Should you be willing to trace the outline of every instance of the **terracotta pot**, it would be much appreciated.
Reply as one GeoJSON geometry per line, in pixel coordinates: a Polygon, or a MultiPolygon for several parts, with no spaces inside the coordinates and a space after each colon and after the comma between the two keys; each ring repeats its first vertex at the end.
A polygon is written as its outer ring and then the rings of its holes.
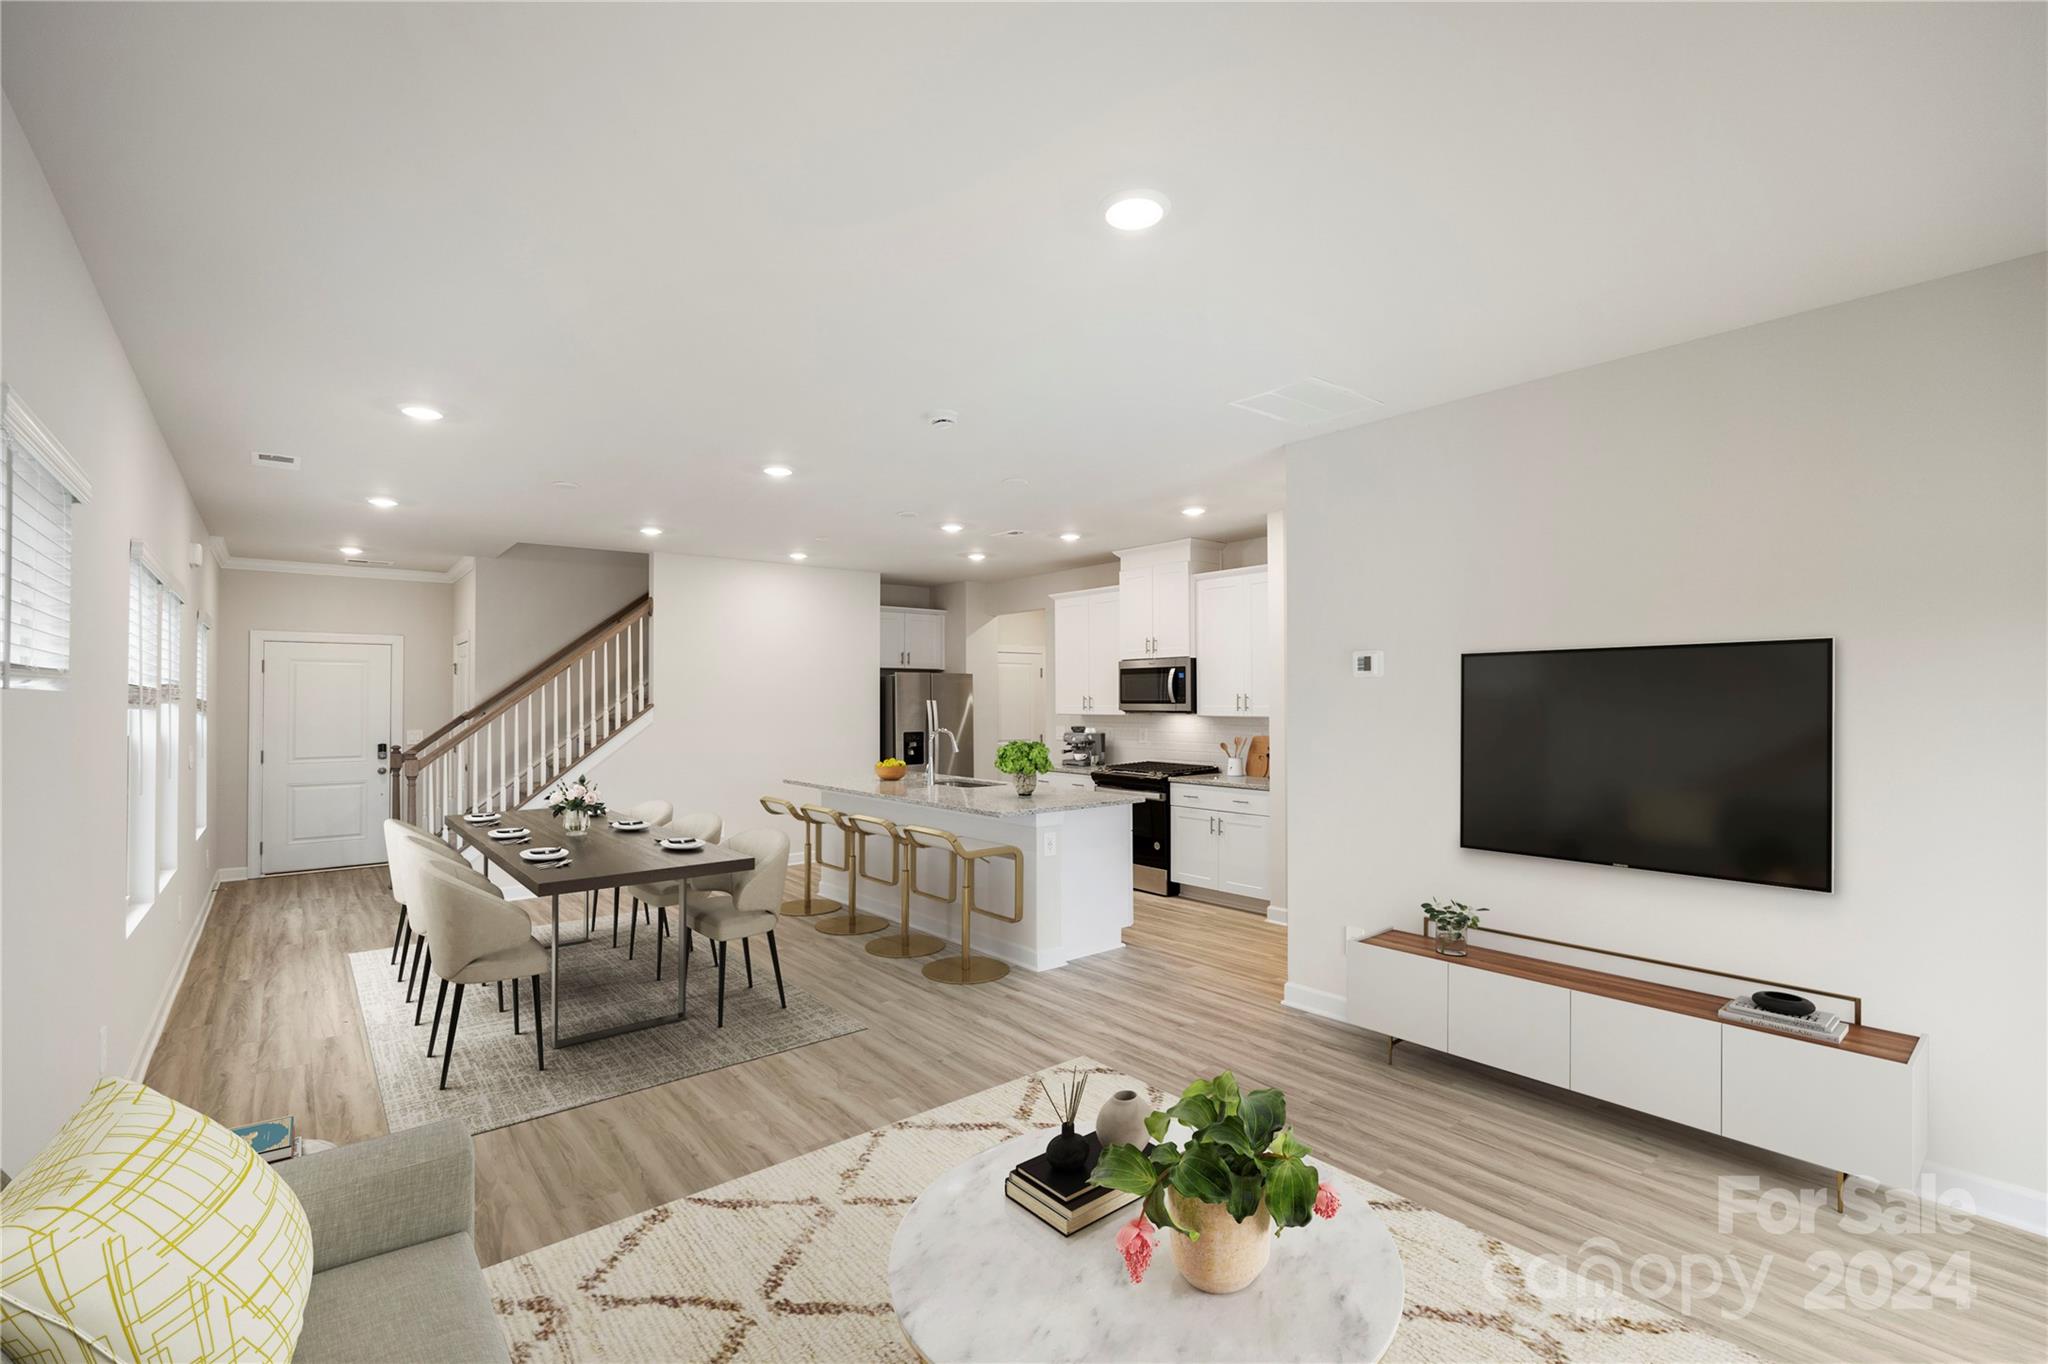
{"type": "Polygon", "coordinates": [[[1152,1110],[1150,1102],[1132,1090],[1120,1090],[1103,1103],[1098,1113],[1095,1131],[1103,1146],[1125,1144],[1144,1149],[1151,1141],[1144,1122],[1152,1110]]]}
{"type": "Polygon", "coordinates": [[[1265,1201],[1241,1223],[1232,1218],[1226,1206],[1183,1199],[1178,1193],[1168,1190],[1169,1205],[1176,1222],[1202,1233],[1198,1240],[1173,1232],[1166,1233],[1176,1268],[1193,1288],[1213,1294],[1235,1293],[1252,1283],[1267,1265],[1274,1237],[1272,1219],[1265,1201]]]}

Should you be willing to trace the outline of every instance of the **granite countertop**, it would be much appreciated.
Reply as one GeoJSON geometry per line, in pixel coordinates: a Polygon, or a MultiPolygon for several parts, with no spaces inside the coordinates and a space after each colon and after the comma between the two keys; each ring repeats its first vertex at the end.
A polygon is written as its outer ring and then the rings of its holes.
{"type": "Polygon", "coordinates": [[[1204,785],[1258,791],[1268,791],[1270,786],[1269,777],[1230,776],[1219,773],[1212,774],[1171,778],[1172,784],[1204,785]]]}
{"type": "Polygon", "coordinates": [[[1041,782],[1033,796],[1020,797],[1009,782],[988,786],[927,786],[919,769],[912,769],[903,779],[886,782],[869,775],[836,782],[786,778],[786,784],[832,793],[859,796],[900,803],[908,807],[947,811],[993,818],[1031,819],[1037,815],[1138,804],[1146,798],[1141,793],[1092,787],[1081,789],[1066,788],[1041,782]]]}

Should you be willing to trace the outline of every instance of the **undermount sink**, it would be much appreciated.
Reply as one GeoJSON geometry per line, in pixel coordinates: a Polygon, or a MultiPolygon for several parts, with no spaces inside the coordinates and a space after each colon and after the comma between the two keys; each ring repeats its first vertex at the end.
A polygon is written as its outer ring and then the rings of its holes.
{"type": "Polygon", "coordinates": [[[997,781],[945,775],[939,775],[930,779],[932,784],[936,785],[962,787],[990,787],[1000,785],[997,781]]]}

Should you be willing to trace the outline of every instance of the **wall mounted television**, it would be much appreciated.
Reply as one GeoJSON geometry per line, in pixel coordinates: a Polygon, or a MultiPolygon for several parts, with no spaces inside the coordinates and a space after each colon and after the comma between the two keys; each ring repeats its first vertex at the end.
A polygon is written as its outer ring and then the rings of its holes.
{"type": "Polygon", "coordinates": [[[1833,690],[1831,638],[1797,640],[1465,654],[1462,661],[1461,847],[1821,891],[1832,890],[1833,690]]]}

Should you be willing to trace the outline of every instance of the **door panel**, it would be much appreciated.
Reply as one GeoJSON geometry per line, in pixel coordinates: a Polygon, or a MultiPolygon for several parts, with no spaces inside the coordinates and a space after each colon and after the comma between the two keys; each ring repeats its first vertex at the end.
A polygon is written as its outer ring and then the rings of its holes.
{"type": "Polygon", "coordinates": [[[1217,881],[1217,888],[1230,893],[1258,899],[1268,899],[1269,823],[1268,818],[1234,814],[1217,815],[1220,830],[1217,881]]]}
{"type": "Polygon", "coordinates": [[[1171,813],[1171,839],[1170,856],[1172,879],[1184,885],[1213,889],[1217,887],[1217,838],[1214,832],[1216,815],[1188,809],[1174,809],[1171,813]]]}
{"type": "Polygon", "coordinates": [[[1053,610],[1054,680],[1054,711],[1062,715],[1084,714],[1091,663],[1090,640],[1090,611],[1087,601],[1064,600],[1055,602],[1053,610]]]}
{"type": "Polygon", "coordinates": [[[907,614],[901,617],[905,651],[911,668],[942,669],[945,663],[944,632],[944,616],[907,614]]]}
{"type": "Polygon", "coordinates": [[[381,823],[388,809],[387,758],[378,748],[391,742],[392,650],[389,645],[268,641],[263,645],[260,773],[262,787],[257,871],[270,873],[379,862],[385,858],[381,823]]]}
{"type": "Polygon", "coordinates": [[[1188,656],[1191,652],[1190,595],[1190,570],[1188,564],[1156,565],[1152,570],[1151,606],[1153,654],[1164,657],[1188,656]]]}
{"type": "Polygon", "coordinates": [[[1264,574],[1245,579],[1248,629],[1241,667],[1242,687],[1248,698],[1247,713],[1262,716],[1271,714],[1271,698],[1269,694],[1271,670],[1267,655],[1268,647],[1269,580],[1264,574]]]}
{"type": "Polygon", "coordinates": [[[1203,715],[1228,716],[1243,714],[1237,700],[1245,689],[1243,659],[1248,623],[1247,593],[1242,578],[1200,583],[1197,591],[1199,618],[1197,637],[1197,709],[1203,715]]]}
{"type": "Polygon", "coordinates": [[[906,634],[905,618],[897,612],[884,609],[880,612],[879,662],[881,666],[890,668],[905,667],[906,634]]]}
{"type": "Polygon", "coordinates": [[[1123,593],[1089,599],[1089,626],[1091,663],[1089,693],[1092,704],[1087,710],[1093,714],[1121,714],[1118,703],[1120,657],[1117,647],[1120,605],[1123,593]]]}
{"type": "Polygon", "coordinates": [[[1146,657],[1152,652],[1149,642],[1153,632],[1152,568],[1134,568],[1124,570],[1120,576],[1117,598],[1118,612],[1118,626],[1114,644],[1118,659],[1146,657]]]}

